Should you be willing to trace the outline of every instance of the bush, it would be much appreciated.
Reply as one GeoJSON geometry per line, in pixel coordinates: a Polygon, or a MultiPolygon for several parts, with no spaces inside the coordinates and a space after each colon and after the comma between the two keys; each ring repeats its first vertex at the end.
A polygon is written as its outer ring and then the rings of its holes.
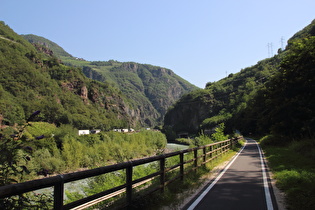
{"type": "Polygon", "coordinates": [[[203,134],[199,135],[199,136],[195,138],[194,143],[195,146],[199,146],[206,145],[214,142],[213,141],[210,137],[209,137],[206,135],[203,134]]]}
{"type": "Polygon", "coordinates": [[[182,144],[192,145],[193,143],[193,139],[187,138],[178,138],[174,141],[181,143],[182,144]]]}
{"type": "Polygon", "coordinates": [[[263,146],[283,146],[288,144],[289,142],[290,144],[290,139],[289,139],[286,137],[275,135],[270,134],[265,136],[260,139],[260,144],[263,146]]]}
{"type": "Polygon", "coordinates": [[[313,139],[304,139],[306,140],[297,141],[293,141],[290,145],[290,149],[306,157],[313,159],[315,159],[315,140],[313,139]]]}
{"type": "Polygon", "coordinates": [[[224,131],[225,127],[224,123],[222,123],[218,125],[215,129],[215,133],[212,134],[211,137],[214,142],[223,141],[229,138],[228,137],[227,135],[224,135],[224,131]]]}
{"type": "Polygon", "coordinates": [[[64,162],[62,159],[55,157],[52,156],[52,155],[47,148],[43,149],[40,149],[34,152],[33,156],[36,168],[36,171],[39,173],[45,171],[50,174],[56,173],[60,173],[64,170],[65,164],[64,166],[64,162]]]}
{"type": "Polygon", "coordinates": [[[277,180],[277,184],[279,188],[285,191],[287,196],[290,200],[290,205],[295,207],[294,209],[315,209],[315,203],[314,199],[315,193],[315,175],[313,172],[305,171],[289,170],[285,170],[277,173],[275,177],[277,180]]]}

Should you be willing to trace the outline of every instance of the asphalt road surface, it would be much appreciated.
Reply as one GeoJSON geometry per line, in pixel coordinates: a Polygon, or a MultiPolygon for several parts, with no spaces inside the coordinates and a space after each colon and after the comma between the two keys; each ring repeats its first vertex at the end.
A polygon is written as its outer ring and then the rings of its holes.
{"type": "Polygon", "coordinates": [[[185,209],[193,210],[191,209],[200,210],[208,209],[219,210],[266,210],[278,209],[274,198],[273,193],[267,174],[265,166],[259,146],[254,140],[248,139],[246,144],[241,151],[226,167],[213,182],[208,185],[204,191],[188,205],[185,209]]]}

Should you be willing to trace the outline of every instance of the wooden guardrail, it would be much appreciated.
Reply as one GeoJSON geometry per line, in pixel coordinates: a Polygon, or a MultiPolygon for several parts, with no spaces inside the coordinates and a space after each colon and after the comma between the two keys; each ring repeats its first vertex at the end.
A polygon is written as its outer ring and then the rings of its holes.
{"type": "Polygon", "coordinates": [[[166,185],[177,179],[183,180],[185,174],[189,173],[191,170],[195,170],[199,167],[223,154],[233,147],[235,144],[241,137],[231,139],[202,146],[164,154],[156,156],[130,161],[83,171],[59,175],[52,177],[46,178],[15,184],[0,187],[0,198],[4,198],[16,195],[20,195],[24,193],[49,187],[53,187],[54,203],[54,210],[68,209],[72,209],[98,199],[105,200],[104,196],[111,197],[110,194],[117,195],[126,191],[126,205],[131,204],[133,197],[133,188],[153,179],[159,176],[160,183],[158,187],[152,190],[150,192],[159,190],[164,191],[166,185]],[[64,205],[64,184],[71,182],[96,176],[116,171],[125,169],[126,177],[125,184],[104,191],[64,205]],[[133,180],[133,167],[153,162],[155,161],[159,161],[159,171],[143,177],[133,180]],[[165,165],[166,159],[175,156],[179,156],[179,163],[175,165],[167,167],[165,165]],[[166,173],[174,170],[179,168],[179,174],[170,180],[167,180],[166,173]],[[184,155],[193,152],[193,158],[184,161],[184,155]],[[192,167],[187,168],[185,172],[184,164],[192,163],[192,167]]]}

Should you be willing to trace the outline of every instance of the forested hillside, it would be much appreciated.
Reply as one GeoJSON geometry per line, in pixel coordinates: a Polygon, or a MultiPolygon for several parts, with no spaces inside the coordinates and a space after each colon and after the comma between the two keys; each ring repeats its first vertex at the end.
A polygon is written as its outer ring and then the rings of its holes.
{"type": "MultiPolygon", "coordinates": [[[[101,83],[87,78],[82,72],[80,68],[66,66],[60,63],[57,58],[49,53],[44,53],[40,52],[31,44],[22,37],[17,34],[2,22],[0,24],[0,126],[12,126],[18,123],[24,122],[27,116],[37,110],[41,110],[38,120],[56,124],[56,125],[69,124],[79,129],[100,128],[106,130],[116,127],[122,127],[137,124],[133,117],[133,111],[131,105],[118,89],[112,87],[107,84],[101,83]]],[[[41,51],[48,52],[46,49],[41,51]]]]}
{"type": "MultiPolygon", "coordinates": [[[[160,153],[165,149],[166,139],[163,133],[153,130],[140,130],[136,132],[123,133],[110,131],[114,128],[131,128],[141,127],[131,101],[117,87],[87,78],[79,67],[68,66],[63,64],[46,45],[33,45],[17,34],[8,26],[4,22],[0,22],[0,168],[0,186],[37,178],[42,175],[61,173],[78,170],[84,168],[92,168],[160,153]],[[102,132],[89,135],[78,135],[78,129],[101,129],[102,132]]],[[[3,208],[4,200],[0,200],[0,209],[13,209],[11,208],[3,208]]],[[[19,203],[15,205],[23,205],[19,203]]]]}
{"type": "Polygon", "coordinates": [[[289,45],[282,59],[278,66],[278,71],[266,84],[263,88],[261,88],[248,104],[246,108],[233,118],[232,123],[239,122],[239,128],[247,133],[267,134],[270,133],[282,137],[287,137],[290,139],[313,138],[315,133],[315,21],[305,29],[310,29],[309,33],[305,33],[305,30],[300,32],[301,36],[295,36],[289,41],[289,45]]]}
{"type": "Polygon", "coordinates": [[[168,69],[147,64],[141,64],[133,62],[120,62],[112,60],[106,61],[87,61],[80,58],[76,58],[72,56],[55,43],[42,37],[31,35],[22,35],[39,49],[47,48],[53,52],[65,65],[82,68],[83,73],[90,78],[115,87],[121,90],[124,95],[128,98],[133,107],[135,119],[143,125],[151,127],[162,124],[166,110],[177,100],[184,94],[189,92],[197,88],[168,69]]]}
{"type": "MultiPolygon", "coordinates": [[[[197,90],[183,96],[168,112],[165,117],[165,122],[164,126],[166,130],[177,133],[184,132],[188,132],[192,134],[200,132],[203,130],[209,130],[215,127],[221,123],[227,123],[230,119],[247,106],[247,104],[257,92],[277,71],[277,64],[281,56],[277,55],[277,56],[259,62],[254,66],[243,69],[238,73],[229,75],[227,77],[216,82],[207,83],[206,88],[202,90],[197,90]]],[[[227,129],[238,128],[232,125],[227,129]]]]}
{"type": "Polygon", "coordinates": [[[290,138],[314,136],[315,124],[314,120],[315,118],[315,99],[314,95],[315,89],[315,21],[294,35],[288,42],[288,45],[285,50],[279,49],[278,54],[271,58],[266,59],[259,62],[254,66],[243,69],[238,73],[232,74],[218,82],[208,83],[204,90],[198,90],[184,96],[169,110],[165,117],[165,129],[170,133],[179,133],[184,131],[192,133],[197,133],[203,130],[212,128],[223,122],[230,131],[237,129],[246,134],[250,133],[255,134],[269,134],[285,136],[290,138]]]}

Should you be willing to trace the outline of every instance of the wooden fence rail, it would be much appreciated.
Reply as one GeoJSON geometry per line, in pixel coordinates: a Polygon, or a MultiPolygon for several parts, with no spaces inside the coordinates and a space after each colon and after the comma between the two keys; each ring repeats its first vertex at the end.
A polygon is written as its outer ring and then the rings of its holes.
{"type": "Polygon", "coordinates": [[[133,188],[149,181],[159,176],[160,178],[160,183],[158,187],[152,190],[153,191],[159,190],[164,191],[166,185],[177,179],[183,180],[185,174],[189,173],[191,170],[195,170],[199,167],[223,154],[233,147],[234,144],[242,137],[239,137],[207,145],[164,154],[156,156],[121,163],[83,171],[59,175],[52,177],[46,178],[15,184],[0,187],[0,198],[4,198],[16,195],[20,195],[24,193],[49,187],[53,187],[54,201],[54,210],[68,209],[72,209],[103,197],[104,199],[112,197],[126,191],[126,205],[128,205],[132,202],[133,196],[133,188]],[[125,184],[104,191],[64,205],[64,184],[75,181],[125,169],[126,177],[125,184]],[[155,161],[159,161],[159,171],[133,181],[133,167],[153,162],[155,161]],[[172,166],[166,167],[166,159],[175,156],[179,156],[179,163],[172,166]],[[166,179],[166,173],[174,170],[179,168],[179,175],[169,180],[166,179]],[[195,153],[192,159],[184,161],[184,155],[191,152],[195,153]],[[193,167],[185,169],[184,165],[193,162],[193,167]],[[200,150],[202,154],[197,155],[200,150]]]}

